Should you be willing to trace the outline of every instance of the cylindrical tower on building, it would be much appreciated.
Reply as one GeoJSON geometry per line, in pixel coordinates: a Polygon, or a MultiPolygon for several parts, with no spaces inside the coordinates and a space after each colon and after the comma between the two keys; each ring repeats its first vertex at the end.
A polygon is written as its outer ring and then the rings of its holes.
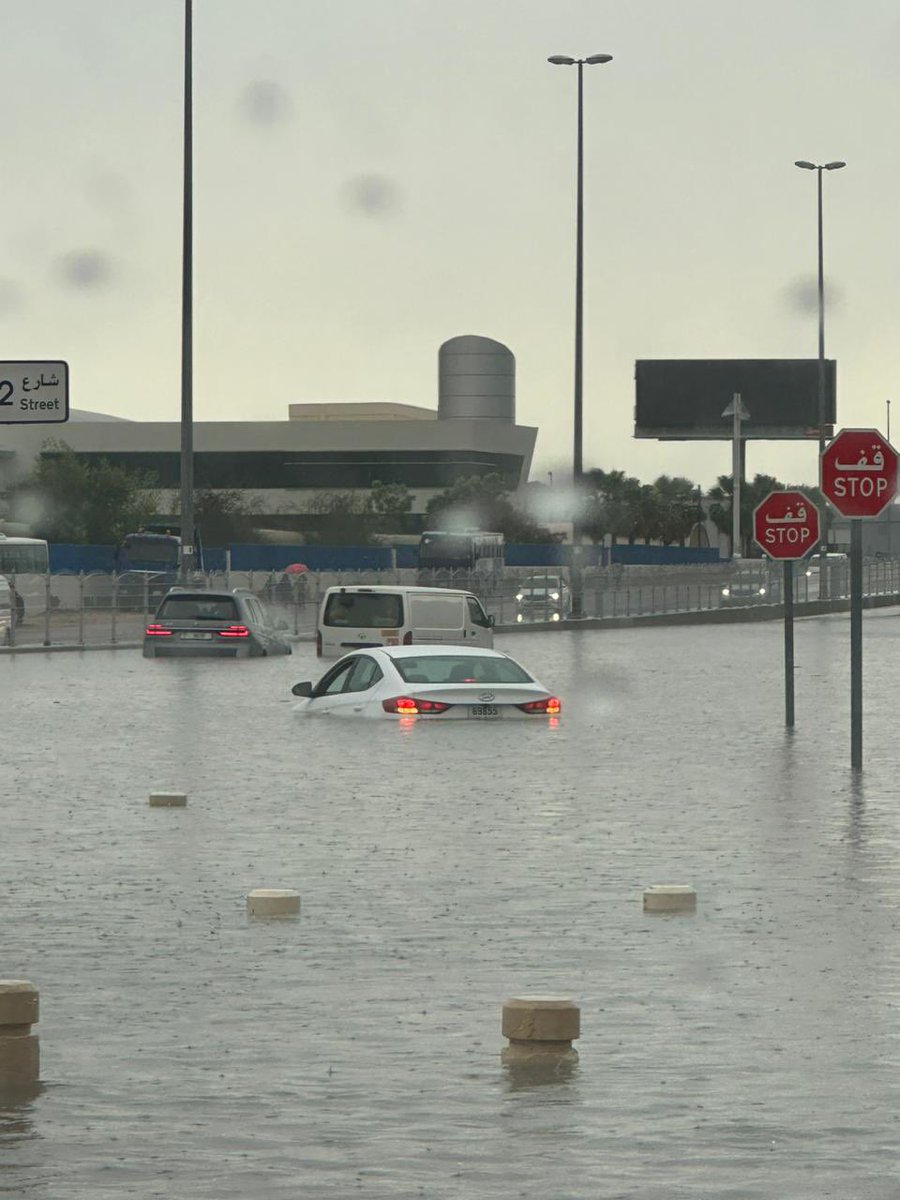
{"type": "Polygon", "coordinates": [[[439,382],[438,419],[486,419],[515,423],[515,357],[506,346],[490,338],[473,335],[464,335],[447,340],[439,349],[439,382]]]}

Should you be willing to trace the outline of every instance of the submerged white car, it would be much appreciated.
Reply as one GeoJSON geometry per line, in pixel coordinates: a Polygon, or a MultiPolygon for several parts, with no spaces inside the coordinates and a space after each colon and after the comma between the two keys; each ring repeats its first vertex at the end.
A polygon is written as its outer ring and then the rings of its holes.
{"type": "Polygon", "coordinates": [[[372,647],[350,653],[334,665],[314,686],[310,681],[296,684],[291,691],[302,698],[295,711],[304,715],[323,714],[375,718],[473,719],[477,720],[528,719],[559,716],[560,701],[510,656],[483,647],[421,646],[372,647]]]}

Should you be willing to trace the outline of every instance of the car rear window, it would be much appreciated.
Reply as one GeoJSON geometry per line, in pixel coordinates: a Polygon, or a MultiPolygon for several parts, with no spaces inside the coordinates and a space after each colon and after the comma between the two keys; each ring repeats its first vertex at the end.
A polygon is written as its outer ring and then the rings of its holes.
{"type": "Polygon", "coordinates": [[[330,595],[327,600],[323,619],[326,626],[358,628],[397,628],[403,624],[403,613],[402,598],[399,594],[360,592],[343,592],[330,595]]]}
{"type": "Polygon", "coordinates": [[[207,597],[200,595],[186,595],[168,596],[161,605],[157,615],[159,619],[172,620],[186,620],[235,621],[238,617],[237,605],[231,597],[207,597]]]}
{"type": "Polygon", "coordinates": [[[405,682],[435,684],[474,682],[479,684],[532,683],[533,679],[524,669],[510,659],[499,657],[448,654],[417,657],[399,657],[393,659],[393,664],[405,682]]]}

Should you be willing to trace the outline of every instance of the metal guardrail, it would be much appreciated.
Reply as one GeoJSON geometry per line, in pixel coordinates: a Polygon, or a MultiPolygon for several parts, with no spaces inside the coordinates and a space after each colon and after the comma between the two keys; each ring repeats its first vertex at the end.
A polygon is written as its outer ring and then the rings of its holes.
{"type": "MultiPolygon", "coordinates": [[[[159,599],[148,579],[93,573],[11,577],[26,606],[24,620],[12,622],[5,634],[11,647],[117,645],[138,643],[159,599]]],[[[746,560],[733,564],[668,567],[615,566],[584,570],[584,616],[602,619],[776,605],[782,603],[783,575],[781,564],[746,560]]],[[[507,568],[487,576],[459,572],[383,571],[309,572],[297,578],[269,572],[219,572],[198,577],[195,585],[210,588],[247,587],[271,605],[275,618],[295,637],[313,637],[320,598],[328,587],[344,584],[449,586],[469,589],[479,596],[497,624],[503,626],[560,620],[567,616],[565,600],[529,606],[525,612],[517,598],[525,578],[558,577],[557,571],[507,568]]],[[[849,597],[849,562],[829,560],[823,583],[816,560],[795,566],[794,595],[797,604],[849,597]]],[[[900,594],[900,559],[876,559],[864,564],[864,594],[870,597],[900,594]]]]}

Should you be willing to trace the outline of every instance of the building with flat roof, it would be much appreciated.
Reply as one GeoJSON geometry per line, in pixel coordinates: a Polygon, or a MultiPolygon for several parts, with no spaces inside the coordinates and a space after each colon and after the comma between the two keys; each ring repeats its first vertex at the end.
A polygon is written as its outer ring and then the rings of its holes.
{"type": "MultiPolygon", "coordinates": [[[[513,491],[527,481],[538,430],[515,424],[515,358],[505,346],[486,337],[465,336],[452,339],[440,347],[437,409],[390,402],[334,402],[318,404],[289,404],[287,421],[201,421],[194,424],[194,471],[196,489],[238,490],[251,505],[261,525],[302,529],[304,515],[314,511],[316,498],[326,492],[366,492],[376,482],[405,485],[413,495],[413,514],[422,514],[430,497],[466,477],[499,473],[513,491]]],[[[178,514],[180,470],[180,423],[124,420],[84,411],[73,411],[68,425],[5,425],[0,446],[0,486],[5,487],[30,472],[37,457],[49,453],[48,440],[63,442],[85,460],[100,459],[154,474],[166,516],[178,514]]]]}

